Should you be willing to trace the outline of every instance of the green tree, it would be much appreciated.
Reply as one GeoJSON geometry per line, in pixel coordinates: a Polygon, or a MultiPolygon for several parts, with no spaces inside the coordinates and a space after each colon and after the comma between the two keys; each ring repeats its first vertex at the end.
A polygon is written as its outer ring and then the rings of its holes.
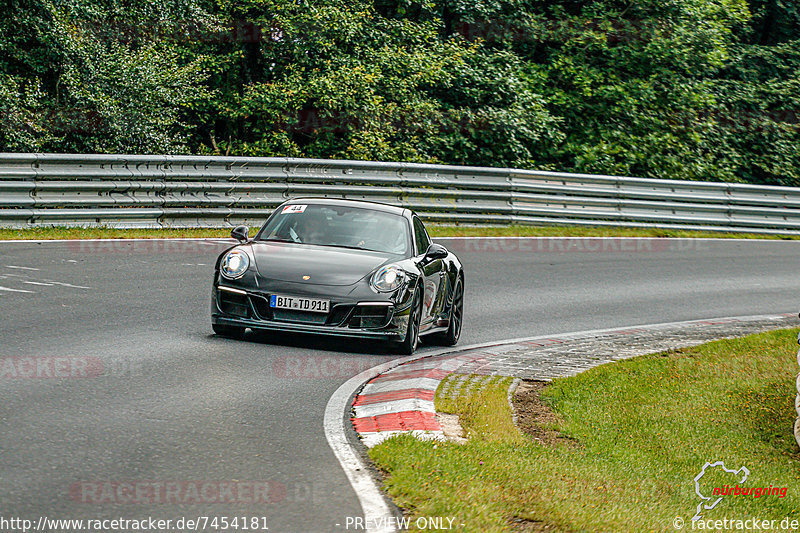
{"type": "Polygon", "coordinates": [[[531,168],[666,178],[800,185],[798,114],[800,110],[800,7],[792,0],[399,0],[91,0],[10,0],[0,8],[0,150],[22,151],[186,153],[394,160],[531,168]]]}
{"type": "Polygon", "coordinates": [[[209,23],[208,16],[190,1],[139,2],[132,7],[79,0],[55,3],[32,0],[13,0],[3,21],[0,48],[7,59],[0,66],[0,109],[3,113],[0,141],[4,150],[32,151],[166,153],[189,151],[188,141],[194,126],[184,120],[195,103],[209,95],[205,86],[204,57],[186,51],[186,43],[175,37],[176,20],[200,25],[209,23]]]}

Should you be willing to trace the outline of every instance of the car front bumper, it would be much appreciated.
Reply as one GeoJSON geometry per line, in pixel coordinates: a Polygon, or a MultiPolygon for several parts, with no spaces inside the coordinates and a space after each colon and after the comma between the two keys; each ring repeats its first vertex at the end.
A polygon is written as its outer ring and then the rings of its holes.
{"type": "MultiPolygon", "coordinates": [[[[230,287],[215,285],[212,292],[211,318],[213,324],[264,330],[363,338],[388,341],[400,341],[404,338],[407,326],[410,305],[397,305],[387,297],[380,299],[382,295],[375,295],[370,299],[347,297],[331,297],[331,310],[327,313],[314,313],[274,309],[269,306],[269,293],[230,287]]],[[[323,294],[313,296],[327,298],[323,294]]]]}

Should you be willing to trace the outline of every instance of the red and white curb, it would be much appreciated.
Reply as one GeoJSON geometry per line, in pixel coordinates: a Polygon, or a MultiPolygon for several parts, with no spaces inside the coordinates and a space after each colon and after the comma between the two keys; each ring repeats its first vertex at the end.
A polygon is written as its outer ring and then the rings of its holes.
{"type": "Polygon", "coordinates": [[[359,500],[364,515],[365,531],[372,533],[397,532],[396,519],[362,456],[360,449],[348,437],[354,428],[365,444],[372,446],[397,433],[408,433],[429,438],[442,438],[441,428],[435,420],[434,395],[442,379],[466,363],[478,361],[522,346],[540,346],[610,334],[621,335],[674,327],[693,327],[723,323],[770,319],[777,320],[796,315],[790,314],[718,318],[709,320],[678,322],[522,338],[456,348],[447,348],[389,361],[366,370],[349,379],[334,392],[326,406],[323,424],[327,440],[359,500]]]}
{"type": "Polygon", "coordinates": [[[444,434],[436,416],[434,401],[435,393],[441,381],[464,364],[487,356],[486,352],[480,349],[473,352],[460,353],[453,356],[444,356],[437,358],[428,358],[403,364],[383,373],[366,384],[353,403],[353,425],[366,446],[371,447],[394,435],[402,433],[410,433],[422,439],[444,439],[444,434]]]}
{"type": "MultiPolygon", "coordinates": [[[[732,317],[620,328],[554,335],[508,341],[500,344],[463,349],[454,353],[429,355],[421,359],[405,362],[381,373],[367,382],[352,403],[352,424],[365,446],[372,447],[397,434],[409,433],[423,439],[444,440],[445,436],[436,415],[435,404],[435,393],[442,380],[465,364],[486,361],[503,353],[527,347],[538,347],[607,335],[631,335],[678,327],[691,328],[766,319],[783,319],[797,315],[791,314],[732,317]]],[[[800,393],[797,402],[798,411],[800,415],[800,393]]],[[[795,428],[800,430],[800,418],[795,428]]],[[[798,376],[798,389],[800,392],[800,376],[798,376]]],[[[608,361],[598,360],[598,365],[608,361]]],[[[800,433],[796,433],[799,442],[800,433]]]]}

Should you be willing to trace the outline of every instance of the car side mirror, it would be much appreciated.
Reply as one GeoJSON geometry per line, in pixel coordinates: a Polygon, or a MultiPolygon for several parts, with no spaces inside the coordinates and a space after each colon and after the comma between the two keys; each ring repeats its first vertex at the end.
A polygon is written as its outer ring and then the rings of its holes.
{"type": "Polygon", "coordinates": [[[249,239],[249,228],[246,226],[238,226],[233,229],[231,233],[231,237],[237,240],[241,243],[246,243],[249,239]]]}
{"type": "Polygon", "coordinates": [[[445,247],[439,244],[433,243],[429,245],[429,246],[425,254],[425,260],[430,261],[446,258],[449,252],[445,247]]]}

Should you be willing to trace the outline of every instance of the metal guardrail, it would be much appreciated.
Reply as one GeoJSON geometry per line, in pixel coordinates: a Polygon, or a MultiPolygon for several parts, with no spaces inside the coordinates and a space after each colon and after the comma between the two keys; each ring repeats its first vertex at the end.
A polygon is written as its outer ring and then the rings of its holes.
{"type": "Polygon", "coordinates": [[[280,202],[296,196],[322,196],[371,200],[410,207],[431,222],[642,227],[800,235],[800,189],[728,183],[679,181],[533,171],[510,169],[398,163],[276,158],[102,155],[23,154],[0,154],[0,227],[65,226],[168,227],[216,227],[242,224],[259,225],[280,202]]]}

